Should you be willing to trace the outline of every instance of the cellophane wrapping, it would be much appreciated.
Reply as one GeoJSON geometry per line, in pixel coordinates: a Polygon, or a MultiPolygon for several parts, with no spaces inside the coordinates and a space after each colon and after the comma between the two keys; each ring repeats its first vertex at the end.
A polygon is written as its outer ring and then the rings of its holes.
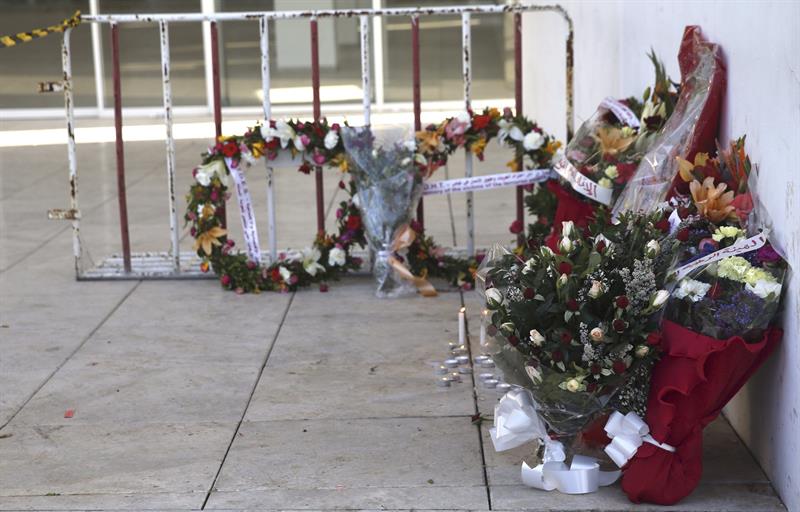
{"type": "Polygon", "coordinates": [[[392,245],[399,228],[410,222],[422,194],[422,176],[414,160],[415,153],[413,144],[404,143],[402,137],[393,136],[394,141],[379,145],[370,127],[345,127],[340,131],[350,164],[350,172],[355,182],[357,193],[355,201],[361,212],[367,239],[374,254],[373,271],[377,284],[376,296],[383,298],[397,297],[415,293],[415,288],[399,276],[390,263],[393,253],[392,245]]]}

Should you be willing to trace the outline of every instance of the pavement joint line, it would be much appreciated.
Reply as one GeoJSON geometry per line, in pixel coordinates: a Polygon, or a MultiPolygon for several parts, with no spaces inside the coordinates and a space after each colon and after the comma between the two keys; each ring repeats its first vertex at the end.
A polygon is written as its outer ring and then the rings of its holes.
{"type": "Polygon", "coordinates": [[[29,184],[5,196],[0,197],[0,201],[8,200],[21,193],[33,188],[43,181],[67,170],[67,164],[53,171],[40,177],[29,184]]]}
{"type": "MultiPolygon", "coordinates": [[[[0,269],[0,274],[5,273],[21,263],[54,240],[63,233],[72,228],[71,224],[66,224],[60,229],[56,230],[53,234],[7,267],[0,269]]],[[[161,169],[160,165],[146,172],[139,178],[126,185],[126,190],[129,190],[137,185],[147,178],[161,169]]],[[[115,192],[114,194],[102,200],[98,203],[86,209],[85,213],[94,212],[119,196],[115,192]]]]}
{"type": "Polygon", "coordinates": [[[251,391],[246,402],[239,420],[233,433],[214,477],[199,510],[204,510],[213,492],[225,463],[232,447],[238,435],[256,390],[265,370],[272,351],[277,341],[294,299],[296,291],[291,294],[277,328],[263,360],[260,368],[251,388],[251,391]]]}
{"type": "Polygon", "coordinates": [[[132,294],[138,287],[143,282],[139,279],[131,288],[105,316],[100,321],[78,345],[74,350],[67,355],[48,376],[28,397],[9,418],[6,422],[0,425],[0,431],[7,427],[13,420],[36,395],[60,370],[70,359],[82,349],[85,345],[111,317],[132,294]]]}
{"type": "MultiPolygon", "coordinates": [[[[477,385],[475,377],[470,331],[469,328],[469,319],[465,317],[466,344],[469,360],[470,368],[473,368],[473,372],[470,373],[470,378],[472,385],[472,394],[474,410],[474,415],[480,415],[480,409],[478,403],[478,398],[477,385]]],[[[492,510],[491,493],[491,488],[489,483],[486,459],[485,454],[485,450],[480,422],[476,422],[476,427],[481,459],[481,466],[488,507],[488,510],[492,510]]],[[[465,307],[464,295],[463,290],[459,290],[462,307],[465,307]]]]}

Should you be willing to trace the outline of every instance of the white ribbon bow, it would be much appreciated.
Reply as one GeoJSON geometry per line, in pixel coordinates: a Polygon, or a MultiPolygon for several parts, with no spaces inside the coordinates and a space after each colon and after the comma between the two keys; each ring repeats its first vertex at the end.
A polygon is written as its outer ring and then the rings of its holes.
{"type": "Polygon", "coordinates": [[[649,427],[635,412],[630,412],[624,415],[616,411],[611,414],[604,428],[612,442],[605,447],[605,452],[619,467],[623,467],[635,454],[640,446],[646,442],[673,453],[677,449],[669,444],[657,442],[649,433],[649,427]]]}
{"type": "Polygon", "coordinates": [[[610,485],[619,478],[621,471],[604,472],[599,470],[599,465],[595,459],[579,455],[574,456],[569,468],[564,462],[566,458],[562,443],[551,439],[548,435],[544,423],[537,413],[530,393],[525,389],[514,387],[503,396],[495,408],[494,425],[489,431],[495,450],[499,452],[511,449],[536,439],[545,446],[543,463],[533,468],[522,462],[521,475],[523,483],[529,486],[546,491],[556,490],[568,494],[582,494],[594,492],[601,486],[610,485]]]}

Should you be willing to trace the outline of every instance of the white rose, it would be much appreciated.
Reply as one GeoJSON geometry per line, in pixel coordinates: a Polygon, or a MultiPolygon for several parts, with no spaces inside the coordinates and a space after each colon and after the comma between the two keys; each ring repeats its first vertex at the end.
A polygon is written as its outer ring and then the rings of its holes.
{"type": "Polygon", "coordinates": [[[540,249],[540,253],[542,257],[547,258],[554,256],[554,254],[552,250],[548,247],[543,245],[540,249]]]}
{"type": "Polygon", "coordinates": [[[600,342],[603,338],[605,333],[604,332],[600,327],[596,327],[591,330],[590,335],[593,341],[600,342]]]}
{"type": "Polygon", "coordinates": [[[532,258],[525,262],[525,264],[522,270],[522,274],[527,274],[533,272],[535,268],[535,260],[532,258]]]}
{"type": "Polygon", "coordinates": [[[199,166],[196,170],[195,174],[195,178],[198,183],[199,184],[204,187],[209,187],[211,179],[211,175],[213,172],[209,174],[208,166],[199,166]]]}
{"type": "Polygon", "coordinates": [[[498,289],[494,288],[489,288],[485,293],[488,305],[493,308],[497,308],[502,304],[503,300],[503,294],[498,289]]]}
{"type": "Polygon", "coordinates": [[[339,139],[339,135],[335,130],[331,129],[326,135],[324,139],[324,145],[326,149],[331,150],[337,146],[339,139]]]}
{"type": "Polygon", "coordinates": [[[656,292],[653,296],[651,300],[651,306],[658,308],[664,305],[670,295],[668,291],[662,289],[656,292]]]}
{"type": "Polygon", "coordinates": [[[461,123],[465,124],[468,129],[471,125],[471,117],[468,111],[462,111],[462,112],[458,114],[455,118],[461,123]]]}
{"type": "Polygon", "coordinates": [[[613,184],[612,181],[607,178],[604,177],[599,180],[598,185],[603,188],[609,189],[613,188],[613,184]]]}
{"type": "Polygon", "coordinates": [[[573,221],[564,221],[566,222],[562,222],[562,234],[565,236],[571,237],[575,232],[575,226],[573,221]]]}
{"type": "Polygon", "coordinates": [[[567,381],[565,386],[567,390],[571,392],[575,392],[579,391],[581,387],[581,383],[576,379],[575,380],[574,378],[567,381]]]}
{"type": "Polygon", "coordinates": [[[343,266],[346,261],[346,252],[342,249],[337,247],[333,247],[329,253],[328,262],[330,266],[343,266]]]}
{"type": "Polygon", "coordinates": [[[636,348],[635,353],[636,357],[641,358],[642,358],[648,355],[650,350],[648,346],[646,345],[640,345],[636,348]]]}
{"type": "Polygon", "coordinates": [[[545,341],[545,338],[538,330],[535,329],[531,330],[529,334],[531,342],[536,346],[541,346],[544,341],[545,341]]]}
{"type": "Polygon", "coordinates": [[[567,254],[571,251],[573,247],[573,243],[572,242],[567,236],[563,237],[559,243],[559,248],[562,253],[567,254]]]}
{"type": "Polygon", "coordinates": [[[533,131],[527,134],[526,134],[523,140],[523,147],[528,151],[533,151],[538,149],[545,143],[545,139],[539,132],[533,131]]]}
{"type": "Polygon", "coordinates": [[[601,281],[593,280],[591,287],[588,293],[589,297],[595,299],[604,293],[604,287],[601,281]]]}
{"type": "Polygon", "coordinates": [[[761,298],[766,299],[771,296],[775,299],[780,297],[782,286],[780,283],[763,280],[759,280],[754,285],[746,284],[746,289],[755,294],[761,298]]]}
{"type": "Polygon", "coordinates": [[[566,274],[561,274],[557,282],[557,287],[560,288],[567,284],[568,280],[568,278],[566,274]]]}
{"type": "Polygon", "coordinates": [[[655,240],[650,240],[645,247],[645,253],[648,257],[653,258],[658,255],[660,251],[660,247],[659,243],[655,240]]]}

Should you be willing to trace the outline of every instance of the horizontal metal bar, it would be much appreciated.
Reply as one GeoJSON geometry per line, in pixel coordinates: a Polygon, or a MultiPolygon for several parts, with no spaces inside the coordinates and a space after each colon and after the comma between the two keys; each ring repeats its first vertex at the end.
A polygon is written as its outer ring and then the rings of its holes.
{"type": "Polygon", "coordinates": [[[572,25],[572,21],[564,8],[559,5],[528,5],[512,4],[510,5],[487,5],[416,8],[351,9],[335,10],[273,11],[230,12],[218,13],[136,14],[116,14],[84,15],[80,18],[84,22],[109,23],[168,22],[229,21],[242,20],[257,20],[263,17],[270,19],[324,18],[329,17],[355,17],[363,15],[383,16],[458,15],[464,13],[487,14],[494,14],[539,11],[549,11],[558,13],[572,25]]]}
{"type": "Polygon", "coordinates": [[[64,86],[63,82],[59,81],[48,81],[46,82],[38,82],[38,92],[41,93],[61,92],[64,90],[64,86]]]}

